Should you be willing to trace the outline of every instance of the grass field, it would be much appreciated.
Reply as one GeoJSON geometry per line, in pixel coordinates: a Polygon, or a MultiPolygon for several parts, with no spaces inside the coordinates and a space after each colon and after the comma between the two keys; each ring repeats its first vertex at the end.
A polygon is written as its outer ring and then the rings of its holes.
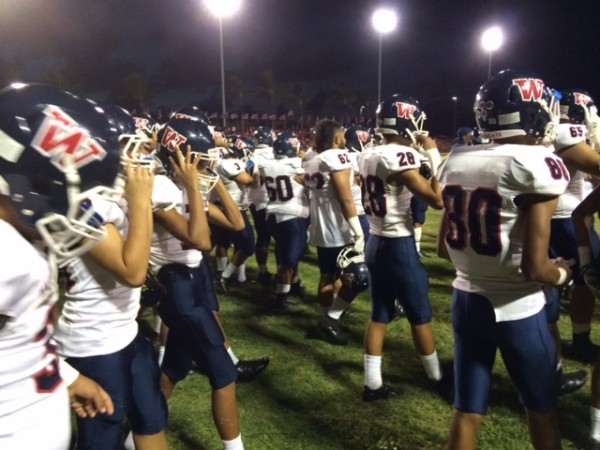
{"type": "MultiPolygon", "coordinates": [[[[321,314],[315,296],[318,274],[315,260],[316,254],[313,248],[303,261],[300,270],[307,292],[303,302],[289,312],[273,314],[266,309],[271,293],[258,285],[248,283],[235,289],[232,294],[220,296],[223,323],[237,356],[246,359],[268,355],[272,362],[265,372],[253,382],[238,385],[238,398],[244,443],[247,449],[264,450],[436,449],[444,446],[452,414],[450,398],[440,394],[426,378],[419,359],[413,348],[408,324],[405,318],[392,323],[387,336],[383,367],[384,380],[405,390],[405,394],[397,399],[367,403],[361,400],[363,381],[363,359],[362,340],[370,310],[368,293],[363,294],[352,304],[352,313],[345,321],[351,338],[349,346],[337,347],[316,338],[315,326],[321,314]]],[[[171,448],[177,450],[220,449],[221,444],[211,418],[209,383],[202,375],[195,373],[178,385],[170,402],[170,420],[168,435],[171,448]]],[[[494,383],[490,398],[490,410],[480,434],[478,448],[492,450],[516,450],[530,448],[523,413],[502,362],[498,357],[494,372],[494,383]]],[[[431,287],[430,296],[434,311],[433,329],[442,363],[452,359],[453,343],[450,319],[450,292],[454,271],[448,263],[433,256],[440,213],[429,210],[422,246],[431,257],[422,260],[429,270],[431,287]]],[[[564,449],[578,449],[586,447],[589,424],[589,382],[584,389],[561,399],[559,410],[564,449]]],[[[560,324],[563,337],[570,338],[570,321],[565,314],[560,324]]],[[[255,260],[248,260],[248,279],[256,278],[255,260]]],[[[583,369],[581,364],[564,360],[566,370],[583,369]]],[[[274,261],[269,260],[269,270],[275,272],[274,261]]],[[[594,341],[599,342],[598,333],[594,331],[594,341]]]]}

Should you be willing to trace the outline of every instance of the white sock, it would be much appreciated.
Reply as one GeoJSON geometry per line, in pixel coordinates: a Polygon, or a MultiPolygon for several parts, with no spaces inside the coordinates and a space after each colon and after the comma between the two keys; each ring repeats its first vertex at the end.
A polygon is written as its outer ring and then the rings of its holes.
{"type": "Polygon", "coordinates": [[[231,359],[235,366],[239,361],[239,360],[232,350],[231,346],[230,345],[227,349],[227,351],[231,359]]]}
{"type": "Polygon", "coordinates": [[[129,432],[123,444],[123,448],[126,450],[136,450],[135,445],[133,439],[132,431],[129,431],[129,432]]]}
{"type": "Polygon", "coordinates": [[[591,425],[590,434],[591,439],[600,442],[600,410],[590,406],[591,425]]]}
{"type": "Polygon", "coordinates": [[[238,437],[232,440],[226,441],[228,440],[223,440],[223,446],[224,450],[244,450],[244,446],[242,441],[241,434],[238,437]]]}
{"type": "Polygon", "coordinates": [[[376,389],[380,388],[383,384],[381,372],[382,360],[382,356],[376,356],[365,354],[364,355],[365,384],[369,389],[376,389]]]}
{"type": "Polygon", "coordinates": [[[221,276],[226,279],[230,278],[237,269],[237,268],[233,263],[229,262],[227,265],[227,266],[223,271],[221,276]]]}
{"type": "Polygon", "coordinates": [[[265,264],[259,264],[258,266],[259,270],[259,274],[264,275],[262,274],[266,274],[268,272],[267,265],[265,264]]]}
{"type": "Polygon", "coordinates": [[[344,311],[351,305],[336,295],[333,301],[332,305],[329,309],[327,313],[330,317],[336,320],[339,320],[344,311]]]}
{"type": "Polygon", "coordinates": [[[437,352],[434,350],[433,354],[427,355],[420,355],[421,360],[427,376],[430,380],[439,381],[442,377],[442,373],[440,364],[437,356],[437,352]]]}
{"type": "Polygon", "coordinates": [[[162,321],[159,315],[157,313],[154,318],[154,330],[156,333],[160,333],[162,322],[162,321]]]}
{"type": "Polygon", "coordinates": [[[164,359],[165,350],[165,346],[161,345],[158,349],[158,363],[159,367],[162,366],[162,363],[164,359]]]}
{"type": "Polygon", "coordinates": [[[415,243],[416,245],[417,251],[420,251],[420,244],[422,236],[422,227],[418,227],[413,229],[415,243]]]}
{"type": "Polygon", "coordinates": [[[237,267],[237,279],[240,283],[244,283],[246,280],[246,267],[244,263],[237,267]]]}
{"type": "Polygon", "coordinates": [[[280,283],[276,284],[276,288],[275,290],[276,294],[287,293],[289,293],[291,289],[291,285],[287,284],[278,284],[280,283]]]}
{"type": "Polygon", "coordinates": [[[226,267],[228,263],[228,257],[226,256],[224,257],[218,257],[216,258],[217,262],[217,271],[222,272],[226,267]]]}

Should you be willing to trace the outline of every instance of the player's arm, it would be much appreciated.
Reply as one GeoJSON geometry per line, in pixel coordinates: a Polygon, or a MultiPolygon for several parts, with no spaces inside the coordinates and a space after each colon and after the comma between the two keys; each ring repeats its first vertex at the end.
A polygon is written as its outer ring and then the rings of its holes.
{"type": "Polygon", "coordinates": [[[89,255],[100,265],[112,274],[119,282],[132,287],[138,287],[143,285],[145,278],[150,255],[150,249],[153,229],[151,199],[154,178],[154,174],[144,167],[128,164],[126,168],[127,175],[124,197],[128,204],[129,232],[127,238],[123,239],[116,226],[111,223],[105,225],[107,232],[107,236],[89,251],[89,255]]]}
{"type": "Polygon", "coordinates": [[[569,282],[572,277],[572,273],[567,263],[560,258],[552,261],[548,256],[548,252],[550,237],[550,224],[559,198],[533,194],[525,194],[515,198],[515,203],[524,212],[523,243],[521,269],[526,278],[543,284],[561,286],[569,282]]]}
{"type": "Polygon", "coordinates": [[[591,254],[589,234],[592,224],[591,217],[599,210],[600,204],[600,187],[596,187],[575,209],[572,213],[573,223],[580,261],[581,266],[589,265],[591,262],[591,254]]]}
{"type": "Polygon", "coordinates": [[[334,188],[338,200],[341,206],[342,212],[348,223],[354,235],[356,251],[360,252],[364,251],[364,234],[362,230],[351,191],[351,179],[352,169],[348,168],[338,171],[331,172],[331,182],[334,188]]]}
{"type": "Polygon", "coordinates": [[[209,203],[209,211],[208,216],[210,223],[231,231],[242,231],[245,227],[245,223],[241,213],[238,207],[221,180],[219,179],[214,188],[214,191],[220,200],[222,209],[211,203],[209,203]]]}
{"type": "Polygon", "coordinates": [[[429,182],[421,175],[417,169],[411,169],[400,172],[396,172],[388,177],[387,182],[391,184],[402,185],[406,186],[410,191],[420,199],[424,201],[430,206],[435,209],[440,210],[443,208],[442,187],[436,177],[431,178],[429,182]]]}
{"type": "Polygon", "coordinates": [[[212,247],[207,217],[199,187],[197,163],[188,148],[185,159],[178,148],[176,153],[177,163],[172,164],[176,177],[185,190],[187,195],[189,212],[189,219],[184,216],[174,209],[158,209],[153,212],[154,220],[178,240],[187,246],[202,251],[209,251],[212,247]]]}
{"type": "Polygon", "coordinates": [[[236,176],[231,179],[240,185],[248,186],[253,184],[256,180],[253,175],[251,175],[247,172],[246,171],[242,171],[236,176]]]}
{"type": "Polygon", "coordinates": [[[586,142],[582,141],[560,150],[557,154],[568,166],[594,176],[600,176],[600,154],[587,144],[586,142]]]}

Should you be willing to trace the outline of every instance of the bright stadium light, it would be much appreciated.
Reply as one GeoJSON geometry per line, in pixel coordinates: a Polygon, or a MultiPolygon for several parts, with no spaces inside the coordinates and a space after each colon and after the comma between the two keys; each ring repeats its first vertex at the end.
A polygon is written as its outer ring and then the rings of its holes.
{"type": "Polygon", "coordinates": [[[372,24],[374,28],[379,35],[379,56],[378,79],[378,90],[377,105],[381,104],[381,94],[382,60],[382,41],[383,35],[392,32],[397,27],[398,18],[395,11],[390,9],[382,8],[375,11],[372,16],[372,24]]]}
{"type": "Polygon", "coordinates": [[[502,30],[497,26],[493,26],[485,31],[482,35],[481,44],[484,51],[488,52],[489,56],[488,63],[488,79],[492,78],[491,77],[492,54],[500,48],[504,42],[504,38],[502,30]]]}
{"type": "Polygon", "coordinates": [[[224,17],[228,17],[234,14],[241,7],[241,0],[204,0],[204,2],[209,11],[218,18],[220,42],[220,55],[221,77],[222,117],[224,129],[226,127],[227,113],[226,108],[225,85],[224,55],[223,44],[223,31],[222,20],[224,17]]]}

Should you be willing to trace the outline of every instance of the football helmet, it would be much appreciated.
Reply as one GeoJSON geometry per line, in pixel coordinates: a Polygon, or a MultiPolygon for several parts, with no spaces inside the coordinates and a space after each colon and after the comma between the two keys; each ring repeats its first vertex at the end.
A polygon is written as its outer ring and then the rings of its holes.
{"type": "Polygon", "coordinates": [[[291,132],[287,131],[281,133],[276,139],[273,144],[273,150],[274,154],[277,159],[288,157],[296,157],[298,152],[300,148],[300,142],[297,136],[291,132]]]}
{"type": "Polygon", "coordinates": [[[125,109],[115,105],[100,105],[110,124],[119,137],[119,143],[121,146],[122,162],[131,161],[144,165],[151,163],[152,158],[148,158],[145,151],[145,147],[150,143],[150,138],[144,133],[138,130],[134,118],[125,109]]]}
{"type": "Polygon", "coordinates": [[[212,125],[207,113],[196,106],[188,106],[178,110],[172,115],[171,119],[175,119],[186,118],[192,120],[197,120],[201,122],[210,127],[212,125]]]}
{"type": "Polygon", "coordinates": [[[561,119],[567,119],[571,121],[571,123],[582,124],[585,122],[587,116],[593,115],[594,111],[597,115],[597,108],[593,99],[586,91],[579,89],[570,89],[561,92],[562,97],[560,100],[560,109],[561,119]]]}
{"type": "Polygon", "coordinates": [[[366,290],[369,286],[369,276],[367,267],[364,261],[364,254],[356,251],[353,246],[347,246],[339,253],[337,260],[337,265],[342,283],[354,293],[357,294],[366,290]]]}
{"type": "Polygon", "coordinates": [[[245,162],[250,158],[254,150],[254,140],[241,136],[232,136],[228,139],[229,147],[235,157],[245,162]]]}
{"type": "Polygon", "coordinates": [[[416,145],[415,135],[419,134],[429,134],[423,129],[426,115],[421,109],[419,102],[411,96],[400,94],[395,94],[382,102],[378,107],[376,112],[377,124],[377,132],[384,134],[399,135],[404,138],[409,139],[416,145]]]}
{"type": "Polygon", "coordinates": [[[109,123],[105,114],[91,102],[52,86],[41,84],[14,83],[0,91],[0,174],[10,192],[6,192],[24,224],[36,227],[50,252],[60,258],[66,259],[82,254],[88,250],[106,235],[101,219],[87,200],[92,194],[98,194],[111,200],[120,200],[121,192],[114,189],[120,163],[118,135],[109,123]]]}
{"type": "Polygon", "coordinates": [[[219,157],[219,151],[215,146],[214,139],[207,125],[200,121],[196,121],[183,118],[170,120],[161,131],[159,137],[159,144],[157,156],[167,174],[173,177],[175,174],[171,165],[172,158],[175,154],[177,147],[185,155],[188,146],[190,146],[192,154],[199,159],[199,170],[198,174],[200,186],[200,190],[203,194],[207,194],[216,184],[219,179],[219,177],[214,170],[216,162],[219,157]]]}
{"type": "Polygon", "coordinates": [[[346,146],[350,151],[357,152],[361,152],[366,148],[371,146],[371,136],[368,129],[364,127],[360,126],[351,126],[346,129],[345,134],[346,146]]]}
{"type": "Polygon", "coordinates": [[[538,76],[529,71],[508,69],[500,72],[483,84],[476,95],[474,106],[475,118],[482,138],[495,139],[527,135],[538,138],[542,138],[547,142],[551,142],[554,137],[559,119],[559,102],[552,92],[538,76]]]}
{"type": "Polygon", "coordinates": [[[141,113],[134,116],[133,117],[137,130],[143,132],[148,138],[152,138],[153,133],[157,133],[161,127],[156,120],[149,114],[145,113],[141,113]]]}
{"type": "Polygon", "coordinates": [[[270,127],[264,126],[259,126],[254,134],[254,138],[256,147],[261,146],[272,147],[275,140],[276,136],[274,132],[270,127]]]}

